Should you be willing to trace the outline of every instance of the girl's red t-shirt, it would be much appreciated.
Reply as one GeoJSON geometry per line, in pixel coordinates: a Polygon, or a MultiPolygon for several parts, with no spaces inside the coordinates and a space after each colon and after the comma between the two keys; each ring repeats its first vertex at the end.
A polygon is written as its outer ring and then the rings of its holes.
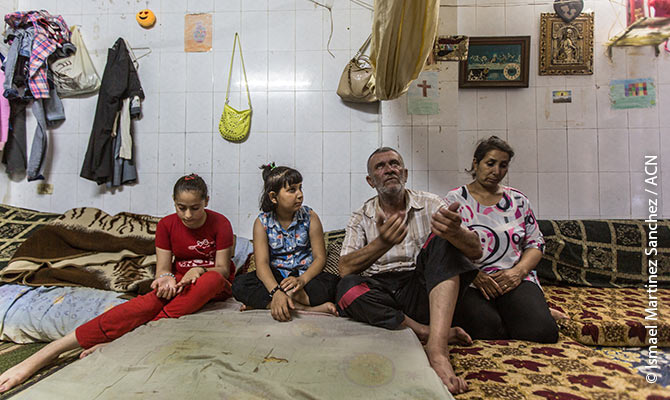
{"type": "Polygon", "coordinates": [[[167,216],[161,219],[158,224],[155,239],[156,247],[162,249],[171,251],[175,258],[172,268],[172,272],[181,276],[191,268],[198,267],[211,268],[215,266],[215,257],[216,251],[225,249],[233,245],[233,233],[231,224],[225,216],[209,209],[205,209],[207,216],[205,223],[200,228],[192,229],[185,226],[176,213],[167,216]]]}

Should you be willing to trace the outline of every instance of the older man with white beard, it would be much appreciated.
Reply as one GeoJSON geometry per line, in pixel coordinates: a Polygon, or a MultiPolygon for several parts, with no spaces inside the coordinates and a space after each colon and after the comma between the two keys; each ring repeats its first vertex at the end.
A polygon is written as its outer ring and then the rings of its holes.
{"type": "Polygon", "coordinates": [[[337,309],[341,316],[389,329],[411,328],[424,344],[431,365],[452,394],[467,391],[465,380],[456,376],[449,361],[448,343],[470,344],[471,337],[460,328],[451,326],[454,310],[459,296],[476,276],[477,270],[470,261],[481,257],[482,251],[478,235],[461,225],[461,219],[457,211],[459,203],[449,206],[435,194],[405,189],[408,172],[399,153],[392,148],[383,147],[374,151],[368,159],[366,180],[378,193],[352,215],[347,226],[338,267],[342,278],[337,290],[337,309]]]}

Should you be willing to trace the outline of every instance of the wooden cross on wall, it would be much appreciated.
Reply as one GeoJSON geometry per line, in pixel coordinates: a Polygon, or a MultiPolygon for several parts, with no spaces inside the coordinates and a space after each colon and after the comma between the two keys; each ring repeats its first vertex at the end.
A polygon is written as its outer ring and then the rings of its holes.
{"type": "Polygon", "coordinates": [[[418,84],[417,86],[422,88],[423,92],[423,97],[427,97],[427,89],[433,87],[430,85],[428,85],[426,79],[425,81],[424,79],[422,84],[418,84]]]}

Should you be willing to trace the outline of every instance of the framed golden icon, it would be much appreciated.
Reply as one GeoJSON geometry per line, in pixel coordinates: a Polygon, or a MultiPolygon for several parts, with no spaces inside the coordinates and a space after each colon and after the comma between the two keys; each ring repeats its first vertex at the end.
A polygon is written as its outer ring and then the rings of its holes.
{"type": "Polygon", "coordinates": [[[594,13],[582,14],[568,24],[555,13],[542,13],[541,18],[539,47],[539,75],[593,75],[594,13]]]}

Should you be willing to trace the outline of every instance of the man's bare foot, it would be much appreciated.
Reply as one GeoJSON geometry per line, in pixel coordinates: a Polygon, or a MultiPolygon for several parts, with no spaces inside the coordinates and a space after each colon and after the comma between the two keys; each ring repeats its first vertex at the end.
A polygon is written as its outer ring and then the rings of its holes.
{"type": "Polygon", "coordinates": [[[102,344],[98,344],[90,348],[85,350],[80,354],[79,358],[82,359],[93,353],[94,351],[107,345],[109,343],[100,343],[102,344]]]}
{"type": "Polygon", "coordinates": [[[431,366],[435,371],[443,382],[447,387],[450,393],[455,394],[463,393],[468,390],[468,385],[462,377],[457,377],[450,363],[448,353],[445,355],[441,349],[431,349],[426,346],[426,352],[431,366]]]}
{"type": "Polygon", "coordinates": [[[565,319],[569,319],[569,316],[562,312],[558,310],[551,308],[549,308],[551,316],[556,320],[556,321],[565,319]]]}
{"type": "Polygon", "coordinates": [[[409,327],[415,334],[419,340],[423,345],[427,344],[429,336],[430,330],[430,326],[422,324],[414,320],[407,316],[406,315],[404,319],[400,326],[409,327]]]}
{"type": "Polygon", "coordinates": [[[453,327],[449,329],[448,342],[450,344],[455,344],[467,346],[472,344],[472,340],[469,334],[460,327],[453,327]]]}
{"type": "Polygon", "coordinates": [[[418,324],[419,325],[412,328],[420,342],[424,345],[427,344],[429,338],[430,328],[428,325],[418,324]]]}

